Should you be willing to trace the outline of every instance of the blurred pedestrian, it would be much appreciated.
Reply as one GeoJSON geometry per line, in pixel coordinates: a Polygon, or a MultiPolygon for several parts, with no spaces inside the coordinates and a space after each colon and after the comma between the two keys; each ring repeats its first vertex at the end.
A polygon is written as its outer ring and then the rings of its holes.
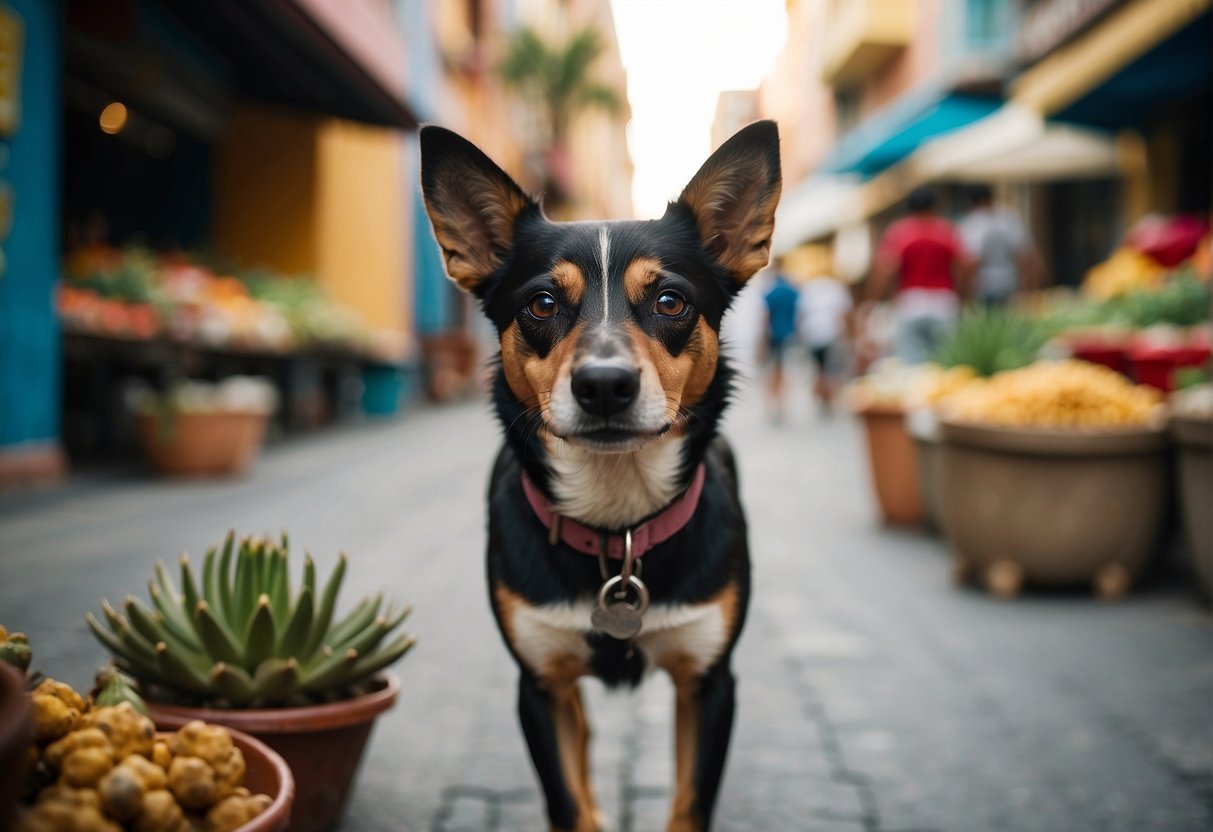
{"type": "Polygon", "coordinates": [[[796,342],[796,320],[799,292],[792,284],[784,271],[785,265],[781,258],[775,261],[771,285],[764,295],[766,310],[764,330],[764,345],[766,362],[769,366],[767,395],[769,407],[774,421],[782,420],[784,409],[785,365],[787,352],[796,342]]]}
{"type": "Polygon", "coordinates": [[[970,211],[960,222],[958,228],[963,244],[976,260],[973,293],[976,300],[986,306],[1006,306],[1017,294],[1027,294],[1038,288],[1042,270],[1040,257],[1021,219],[1011,209],[994,205],[992,189],[987,185],[978,183],[969,190],[970,211]]]}
{"type": "Polygon", "coordinates": [[[962,298],[967,296],[973,263],[953,225],[935,213],[935,195],[929,188],[917,188],[909,194],[906,205],[909,216],[895,222],[886,230],[877,248],[865,293],[865,302],[877,303],[893,293],[896,322],[893,352],[905,362],[915,364],[928,361],[941,340],[951,329],[959,316],[962,298]]]}
{"type": "Polygon", "coordinates": [[[831,274],[823,273],[811,278],[801,289],[797,319],[800,339],[806,344],[815,369],[813,393],[824,415],[829,413],[840,382],[841,370],[844,359],[840,353],[845,349],[844,336],[848,317],[853,305],[851,290],[831,274]]]}

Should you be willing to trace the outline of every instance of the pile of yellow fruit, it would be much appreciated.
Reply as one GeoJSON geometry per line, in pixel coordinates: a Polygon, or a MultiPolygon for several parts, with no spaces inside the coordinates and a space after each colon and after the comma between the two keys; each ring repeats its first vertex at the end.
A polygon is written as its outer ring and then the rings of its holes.
{"type": "Polygon", "coordinates": [[[243,755],[225,728],[194,721],[173,734],[157,736],[152,722],[127,702],[100,708],[64,683],[47,678],[32,692],[35,744],[29,748],[27,805],[19,810],[13,832],[229,832],[240,827],[264,811],[272,803],[268,795],[253,795],[241,785],[246,770],[243,755]]]}
{"type": "Polygon", "coordinates": [[[999,373],[987,380],[971,382],[947,398],[945,414],[953,420],[1001,425],[1071,428],[1108,428],[1142,426],[1155,422],[1159,415],[1162,394],[1153,388],[1135,385],[1111,369],[1081,360],[1069,360],[1058,362],[1040,362],[1021,369],[999,373]]]}
{"type": "Polygon", "coordinates": [[[1134,291],[1155,288],[1160,284],[1167,270],[1150,257],[1130,248],[1120,248],[1107,260],[1089,269],[1082,284],[1082,294],[1093,300],[1105,300],[1134,291]]]}
{"type": "Polygon", "coordinates": [[[923,375],[912,391],[910,397],[913,403],[934,407],[971,383],[979,377],[974,369],[964,364],[944,369],[934,365],[925,365],[923,375]]]}

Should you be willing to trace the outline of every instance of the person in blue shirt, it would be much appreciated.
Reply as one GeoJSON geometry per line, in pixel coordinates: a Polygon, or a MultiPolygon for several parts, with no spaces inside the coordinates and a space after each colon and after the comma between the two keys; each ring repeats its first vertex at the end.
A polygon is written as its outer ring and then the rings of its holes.
{"type": "Polygon", "coordinates": [[[784,263],[776,259],[772,283],[764,296],[766,311],[764,331],[765,335],[765,355],[770,368],[768,379],[768,398],[773,418],[777,421],[782,420],[784,409],[784,366],[787,351],[796,343],[796,323],[799,292],[788,279],[784,272],[784,263]]]}

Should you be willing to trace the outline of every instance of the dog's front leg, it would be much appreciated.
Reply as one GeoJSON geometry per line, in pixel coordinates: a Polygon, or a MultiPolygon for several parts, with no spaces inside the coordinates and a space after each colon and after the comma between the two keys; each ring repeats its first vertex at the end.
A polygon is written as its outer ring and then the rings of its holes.
{"type": "Polygon", "coordinates": [[[666,832],[702,832],[710,828],[711,818],[723,772],[735,711],[735,683],[726,656],[704,674],[699,676],[688,673],[678,666],[667,667],[675,686],[676,696],[675,727],[675,793],[666,832]]]}
{"type": "Polygon", "coordinates": [[[599,829],[598,814],[589,782],[588,759],[589,728],[578,686],[575,680],[548,687],[524,669],[520,678],[518,707],[521,724],[546,799],[549,821],[553,829],[562,832],[595,832],[599,829]]]}

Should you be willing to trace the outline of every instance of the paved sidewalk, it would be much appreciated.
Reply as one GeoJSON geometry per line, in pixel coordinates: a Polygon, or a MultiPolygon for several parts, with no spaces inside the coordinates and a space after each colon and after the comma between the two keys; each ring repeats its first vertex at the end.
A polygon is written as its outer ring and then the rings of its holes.
{"type": "MultiPolygon", "coordinates": [[[[1124,603],[1103,605],[1082,594],[1029,596],[1008,604],[950,586],[944,546],[931,536],[883,531],[874,522],[859,434],[847,417],[819,421],[800,407],[782,427],[764,420],[757,386],[744,387],[725,430],[738,448],[755,562],[755,602],[737,656],[741,704],[716,829],[836,832],[976,832],[990,830],[1206,832],[1213,828],[1213,619],[1182,583],[1159,578],[1124,603]]],[[[488,613],[482,566],[484,485],[498,433],[483,404],[417,411],[399,422],[297,441],[269,450],[250,479],[234,484],[167,484],[136,477],[80,481],[60,491],[0,496],[0,622],[30,632],[43,670],[83,686],[104,656],[82,624],[84,612],[129,593],[140,595],[154,559],[199,552],[233,526],[243,531],[290,530],[292,541],[311,550],[326,571],[342,548],[353,558],[344,600],[379,588],[416,606],[409,628],[421,642],[397,668],[404,682],[400,704],[378,725],[344,828],[361,832],[515,832],[547,828],[514,714],[514,671],[488,613]]],[[[606,695],[596,683],[589,686],[596,786],[616,830],[662,830],[670,788],[672,689],[657,676],[638,695],[606,695]]]]}

